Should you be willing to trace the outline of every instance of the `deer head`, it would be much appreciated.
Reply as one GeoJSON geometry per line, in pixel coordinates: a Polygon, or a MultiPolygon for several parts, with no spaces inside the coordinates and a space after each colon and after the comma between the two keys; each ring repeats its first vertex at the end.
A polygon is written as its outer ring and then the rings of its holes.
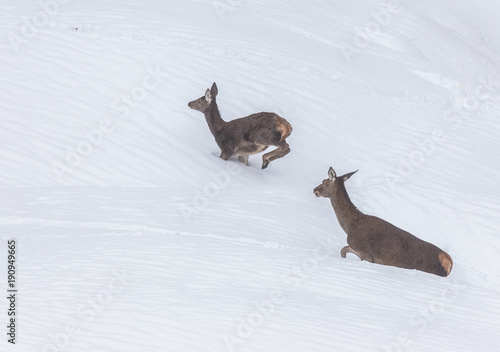
{"type": "Polygon", "coordinates": [[[328,173],[328,179],[323,180],[322,184],[316,187],[313,191],[316,197],[323,197],[330,198],[334,195],[334,190],[339,187],[344,187],[344,182],[348,180],[348,179],[359,170],[337,177],[334,170],[331,166],[328,173]]]}
{"type": "Polygon", "coordinates": [[[207,111],[210,106],[212,102],[214,102],[216,97],[218,93],[218,89],[216,83],[214,82],[211,88],[206,90],[205,95],[196,100],[189,102],[188,105],[190,108],[205,113],[203,112],[207,111]]]}

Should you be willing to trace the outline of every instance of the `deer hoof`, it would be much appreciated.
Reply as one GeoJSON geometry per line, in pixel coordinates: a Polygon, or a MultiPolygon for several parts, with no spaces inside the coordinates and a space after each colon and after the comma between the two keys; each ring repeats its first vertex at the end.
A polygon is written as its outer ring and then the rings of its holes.
{"type": "Polygon", "coordinates": [[[262,165],[262,169],[266,169],[268,167],[269,163],[269,162],[268,160],[264,160],[262,165]]]}

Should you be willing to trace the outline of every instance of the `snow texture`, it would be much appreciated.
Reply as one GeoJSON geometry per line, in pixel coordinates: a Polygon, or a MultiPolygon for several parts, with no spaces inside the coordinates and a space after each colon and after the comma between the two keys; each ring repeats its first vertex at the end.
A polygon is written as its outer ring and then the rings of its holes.
{"type": "MultiPolygon", "coordinates": [[[[0,264],[2,297],[7,289],[7,238],[18,240],[18,327],[15,347],[2,332],[0,351],[131,351],[171,352],[228,351],[284,351],[494,352],[500,344],[500,165],[500,31],[497,0],[286,1],[196,0],[83,0],[0,1],[0,120],[0,264]],[[360,169],[346,184],[352,200],[364,213],[376,215],[447,251],[455,262],[449,278],[358,261],[357,256],[339,257],[346,238],[327,199],[314,197],[312,190],[326,177],[330,165],[340,174],[360,169]],[[215,80],[219,86],[218,105],[226,121],[261,111],[273,111],[292,123],[291,153],[261,171],[261,155],[251,156],[248,168],[234,159],[223,161],[202,114],[187,107],[188,102],[202,96],[215,80]]],[[[8,325],[8,300],[0,299],[0,325],[8,325]]]]}

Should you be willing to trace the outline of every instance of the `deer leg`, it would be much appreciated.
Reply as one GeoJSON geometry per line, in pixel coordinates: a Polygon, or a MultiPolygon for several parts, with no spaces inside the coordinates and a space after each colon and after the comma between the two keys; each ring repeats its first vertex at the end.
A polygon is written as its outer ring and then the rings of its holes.
{"type": "Polygon", "coordinates": [[[342,248],[341,252],[341,256],[342,258],[346,258],[346,254],[349,253],[350,253],[354,254],[360,258],[360,260],[364,260],[363,256],[358,253],[359,252],[354,251],[351,247],[347,246],[346,246],[342,248]]]}
{"type": "Polygon", "coordinates": [[[366,254],[368,253],[358,252],[354,250],[349,246],[346,246],[342,248],[341,252],[341,256],[342,258],[346,258],[346,254],[349,253],[350,253],[354,254],[359,257],[359,259],[363,261],[367,261],[373,263],[375,263],[375,261],[373,257],[368,255],[366,254]]]}
{"type": "Polygon", "coordinates": [[[284,141],[282,141],[278,143],[278,147],[274,150],[270,152],[263,155],[263,160],[262,169],[266,169],[270,162],[279,158],[281,158],[288,154],[290,152],[290,148],[287,142],[283,140],[284,141]]]}
{"type": "Polygon", "coordinates": [[[220,158],[221,158],[226,161],[231,157],[231,155],[223,152],[224,151],[221,151],[220,158]]]}
{"type": "Polygon", "coordinates": [[[238,156],[238,160],[241,162],[243,162],[246,166],[250,165],[248,164],[248,160],[249,156],[247,155],[243,155],[245,156],[238,156]]]}

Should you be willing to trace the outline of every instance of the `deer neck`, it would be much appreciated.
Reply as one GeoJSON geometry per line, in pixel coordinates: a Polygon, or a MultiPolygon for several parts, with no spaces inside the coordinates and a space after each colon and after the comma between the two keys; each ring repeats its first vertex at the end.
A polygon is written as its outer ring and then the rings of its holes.
{"type": "Polygon", "coordinates": [[[351,200],[344,185],[343,184],[334,188],[334,195],[330,198],[332,206],[334,209],[335,213],[340,225],[344,231],[348,234],[356,220],[360,218],[364,214],[358,210],[351,200]]]}
{"type": "Polygon", "coordinates": [[[216,133],[221,130],[225,122],[221,117],[215,98],[212,104],[211,103],[209,109],[204,113],[207,123],[212,134],[215,136],[216,133]]]}

